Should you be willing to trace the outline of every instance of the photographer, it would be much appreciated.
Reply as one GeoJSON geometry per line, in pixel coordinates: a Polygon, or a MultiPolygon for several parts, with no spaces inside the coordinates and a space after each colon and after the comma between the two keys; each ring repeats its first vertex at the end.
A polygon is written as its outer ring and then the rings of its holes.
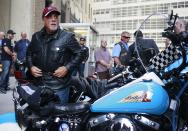
{"type": "Polygon", "coordinates": [[[182,20],[178,19],[175,24],[175,26],[174,30],[176,34],[179,34],[185,31],[186,31],[186,24],[187,24],[185,20],[182,20]]]}
{"type": "Polygon", "coordinates": [[[179,59],[181,55],[181,51],[180,53],[179,48],[176,47],[176,45],[180,45],[181,42],[186,42],[187,36],[188,36],[186,30],[186,22],[187,21],[178,19],[174,25],[171,25],[174,23],[170,23],[170,28],[169,26],[166,30],[165,28],[165,32],[162,32],[162,36],[171,40],[171,43],[162,51],[156,56],[150,60],[150,68],[158,72],[158,71],[162,70],[166,67],[176,59],[179,59]]]}
{"type": "MultiPolygon", "coordinates": [[[[167,38],[171,40],[172,43],[176,45],[181,43],[182,42],[187,42],[188,40],[188,32],[186,31],[187,27],[187,22],[185,20],[179,19],[178,19],[175,24],[175,25],[170,28],[171,31],[167,31],[162,33],[162,36],[167,38]],[[175,31],[172,31],[173,30],[175,31]]],[[[169,30],[168,28],[167,30],[169,30]]]]}

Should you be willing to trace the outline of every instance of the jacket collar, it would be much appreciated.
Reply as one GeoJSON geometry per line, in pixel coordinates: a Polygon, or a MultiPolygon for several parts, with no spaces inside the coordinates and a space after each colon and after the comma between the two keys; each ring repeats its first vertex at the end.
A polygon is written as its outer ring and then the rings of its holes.
{"type": "Polygon", "coordinates": [[[61,30],[59,26],[58,29],[52,34],[48,34],[45,29],[45,28],[44,26],[41,30],[41,33],[42,37],[46,38],[47,37],[51,39],[57,39],[59,35],[61,30]]]}

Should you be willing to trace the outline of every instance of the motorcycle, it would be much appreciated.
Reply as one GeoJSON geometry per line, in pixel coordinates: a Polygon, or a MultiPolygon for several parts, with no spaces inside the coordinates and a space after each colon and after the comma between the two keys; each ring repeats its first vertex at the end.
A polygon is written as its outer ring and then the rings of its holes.
{"type": "MultiPolygon", "coordinates": [[[[172,61],[168,66],[163,69],[153,72],[149,68],[145,68],[146,73],[137,79],[132,79],[132,81],[126,82],[122,85],[118,86],[113,83],[115,79],[110,79],[111,83],[104,86],[105,92],[100,95],[91,101],[86,101],[84,99],[75,103],[69,103],[62,105],[56,103],[56,98],[51,91],[42,91],[42,97],[40,94],[39,102],[36,109],[35,109],[25,101],[22,103],[23,98],[17,97],[19,98],[14,97],[16,102],[15,107],[18,114],[22,114],[17,118],[24,121],[19,122],[21,126],[27,126],[27,131],[31,130],[32,131],[36,130],[47,131],[113,131],[188,131],[187,121],[188,122],[186,107],[187,102],[188,72],[187,74],[188,54],[186,53],[187,45],[187,41],[182,41],[179,43],[172,43],[175,48],[179,48],[181,52],[181,57],[172,61]],[[49,98],[53,98],[54,103],[50,101],[49,98]],[[45,95],[45,100],[42,99],[45,95]]],[[[169,21],[175,20],[169,24],[169,29],[165,30],[164,35],[171,38],[171,36],[175,35],[172,31],[176,21],[177,15],[173,15],[173,11],[169,21]]],[[[24,87],[29,89],[29,86],[24,87]]],[[[86,93],[88,93],[88,86],[86,93]]],[[[84,94],[81,92],[80,96],[84,94]]],[[[92,81],[88,84],[91,85],[92,81]]]]}

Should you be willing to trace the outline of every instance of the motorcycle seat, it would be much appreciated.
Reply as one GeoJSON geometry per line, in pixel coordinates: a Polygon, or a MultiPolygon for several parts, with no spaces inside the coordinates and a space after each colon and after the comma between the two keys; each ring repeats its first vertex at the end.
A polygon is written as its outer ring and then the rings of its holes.
{"type": "Polygon", "coordinates": [[[90,107],[90,103],[86,102],[80,102],[78,103],[68,103],[64,105],[55,105],[54,108],[53,113],[54,115],[63,114],[77,114],[87,111],[90,107]]]}

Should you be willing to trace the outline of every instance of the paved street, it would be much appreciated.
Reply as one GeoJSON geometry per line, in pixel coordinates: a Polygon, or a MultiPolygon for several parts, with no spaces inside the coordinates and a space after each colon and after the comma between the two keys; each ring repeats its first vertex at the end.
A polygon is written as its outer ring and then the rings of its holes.
{"type": "MultiPolygon", "coordinates": [[[[14,107],[14,105],[12,99],[12,93],[13,91],[11,90],[9,91],[5,94],[0,94],[0,130],[3,131],[21,131],[20,127],[18,125],[15,120],[14,107]]],[[[16,84],[17,85],[16,81],[14,77],[10,77],[10,82],[9,80],[10,86],[11,89],[15,88],[16,84]]]]}
{"type": "MultiPolygon", "coordinates": [[[[12,98],[12,90],[9,91],[5,94],[0,94],[0,114],[8,113],[9,112],[13,112],[14,110],[14,108],[12,98]]],[[[15,77],[10,77],[10,88],[12,89],[16,86],[16,82],[14,78],[15,77]]]]}

